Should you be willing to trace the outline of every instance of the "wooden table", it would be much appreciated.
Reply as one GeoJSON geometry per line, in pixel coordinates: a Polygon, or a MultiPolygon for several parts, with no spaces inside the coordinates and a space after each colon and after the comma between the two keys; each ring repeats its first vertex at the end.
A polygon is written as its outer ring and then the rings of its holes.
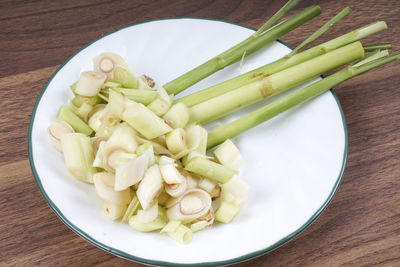
{"type": "MultiPolygon", "coordinates": [[[[60,64],[88,42],[122,26],[152,19],[187,16],[221,19],[243,24],[252,27],[258,27],[282,5],[284,1],[233,1],[229,0],[199,1],[170,0],[152,1],[102,1],[96,0],[44,1],[1,0],[0,5],[0,100],[0,193],[0,265],[37,265],[56,266],[79,265],[126,265],[132,263],[101,250],[80,238],[64,225],[46,204],[35,183],[29,165],[27,149],[27,135],[30,116],[37,97],[45,83],[60,64]]],[[[400,66],[398,61],[335,88],[347,119],[349,135],[349,146],[348,161],[342,184],[333,200],[321,217],[296,239],[268,254],[238,265],[293,266],[335,266],[339,265],[354,266],[375,265],[400,266],[400,66]]],[[[297,45],[315,29],[347,5],[353,7],[353,13],[320,39],[328,40],[339,34],[377,20],[385,20],[389,26],[389,30],[367,39],[366,43],[388,41],[400,46],[400,4],[399,0],[374,1],[302,1],[297,10],[313,3],[319,3],[324,13],[308,25],[289,34],[282,39],[291,45],[297,45]]]]}

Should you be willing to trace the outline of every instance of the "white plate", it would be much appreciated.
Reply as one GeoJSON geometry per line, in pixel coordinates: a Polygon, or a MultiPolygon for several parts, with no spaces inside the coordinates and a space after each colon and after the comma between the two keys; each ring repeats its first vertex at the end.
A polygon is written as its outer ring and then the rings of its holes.
{"type": "MultiPolygon", "coordinates": [[[[29,151],[32,170],[39,188],[49,205],[66,225],[89,242],[105,250],[122,257],[148,264],[165,265],[188,264],[213,265],[237,262],[268,252],[296,236],[314,221],[325,208],[336,191],[341,179],[347,155],[347,131],[342,111],[334,92],[330,91],[251,130],[234,140],[244,155],[246,163],[241,175],[251,186],[250,201],[231,224],[215,226],[194,234],[192,243],[185,245],[178,244],[168,237],[155,233],[140,233],[133,230],[128,225],[107,220],[101,210],[101,200],[96,196],[93,186],[79,182],[68,174],[61,155],[51,147],[46,131],[50,121],[55,118],[58,107],[67,101],[70,96],[69,85],[76,81],[81,71],[92,69],[92,59],[101,52],[111,51],[122,55],[138,74],[147,74],[160,84],[167,82],[244,39],[252,33],[252,29],[226,22],[201,19],[181,18],[151,21],[126,27],[96,40],[72,56],[57,70],[45,86],[38,99],[32,116],[29,135],[29,151]]],[[[198,83],[185,93],[189,93],[234,76],[284,56],[291,50],[281,42],[276,42],[246,59],[242,70],[235,64],[198,83]]],[[[223,122],[231,120],[256,107],[251,107],[227,117],[223,122]]]]}

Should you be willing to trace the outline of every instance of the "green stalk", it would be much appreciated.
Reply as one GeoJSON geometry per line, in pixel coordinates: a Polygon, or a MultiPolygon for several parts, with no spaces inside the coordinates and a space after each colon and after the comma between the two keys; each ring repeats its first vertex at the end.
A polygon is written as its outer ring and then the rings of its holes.
{"type": "Polygon", "coordinates": [[[142,104],[147,105],[151,103],[156,97],[157,96],[157,92],[152,90],[130,89],[126,88],[114,88],[112,89],[124,95],[129,99],[142,104]]]}
{"type": "Polygon", "coordinates": [[[229,168],[215,162],[199,156],[198,156],[189,160],[185,165],[186,170],[207,178],[211,180],[222,184],[228,182],[236,173],[235,171],[229,168]]]}
{"type": "Polygon", "coordinates": [[[393,48],[393,45],[390,43],[382,43],[380,44],[375,44],[365,45],[364,48],[365,51],[368,52],[376,50],[391,49],[393,48]]]}
{"type": "Polygon", "coordinates": [[[189,108],[190,107],[243,86],[252,82],[263,79],[265,77],[273,74],[326,53],[338,48],[366,37],[387,28],[386,22],[379,21],[350,32],[337,38],[294,55],[288,58],[284,57],[278,60],[241,75],[231,79],[181,98],[176,101],[186,104],[189,108]]]}
{"type": "Polygon", "coordinates": [[[237,45],[233,47],[184,74],[163,86],[168,94],[177,94],[182,91],[201,80],[209,76],[219,70],[239,60],[246,50],[246,57],[264,46],[276,40],[282,36],[308,21],[321,13],[321,10],[319,6],[311,6],[286,20],[278,25],[269,29],[269,30],[256,37],[253,35],[237,45]]]}
{"type": "Polygon", "coordinates": [[[66,122],[77,132],[82,133],[86,135],[90,135],[93,131],[89,126],[65,105],[61,106],[57,114],[57,118],[66,122]]]}
{"type": "Polygon", "coordinates": [[[314,41],[336,23],[338,22],[346,16],[351,13],[351,11],[350,7],[346,7],[340,12],[310,36],[288,54],[289,58],[295,54],[299,51],[300,51],[308,45],[312,43],[314,41]]]}
{"type": "Polygon", "coordinates": [[[298,4],[300,0],[289,0],[286,4],[271,17],[264,25],[257,30],[255,34],[260,34],[274,26],[277,22],[291,10],[298,4]]]}
{"type": "Polygon", "coordinates": [[[211,148],[223,142],[227,139],[232,138],[264,122],[289,109],[313,98],[325,92],[331,88],[355,76],[395,60],[400,59],[400,54],[396,52],[396,54],[375,60],[358,66],[349,66],[325,78],[295,92],[259,109],[223,126],[217,128],[208,134],[208,139],[207,148],[211,148]]]}
{"type": "Polygon", "coordinates": [[[190,108],[190,122],[203,124],[219,118],[238,109],[288,89],[300,83],[350,62],[362,57],[365,53],[360,42],[355,42],[346,46],[337,49],[328,53],[289,68],[260,80],[244,86],[199,104],[190,108]]]}

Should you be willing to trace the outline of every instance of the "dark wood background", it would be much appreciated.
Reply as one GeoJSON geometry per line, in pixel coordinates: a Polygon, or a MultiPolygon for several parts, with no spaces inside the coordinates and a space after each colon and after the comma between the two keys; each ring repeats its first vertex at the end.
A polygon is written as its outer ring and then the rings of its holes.
{"type": "MultiPolygon", "coordinates": [[[[226,20],[257,28],[283,4],[284,0],[268,1],[264,0],[254,1],[211,0],[109,1],[90,0],[44,1],[0,0],[0,7],[0,209],[0,265],[35,265],[56,266],[79,265],[138,265],[112,255],[88,243],[76,235],[62,223],[46,204],[35,183],[29,166],[27,148],[27,135],[30,116],[37,97],[45,83],[60,64],[88,42],[120,27],[145,20],[179,16],[202,17],[226,20]]],[[[335,88],[347,119],[349,134],[349,147],[348,162],[342,183],[335,197],[326,210],[315,223],[294,240],[268,254],[237,266],[400,266],[400,64],[396,62],[347,82],[335,88]]],[[[398,50],[400,44],[400,0],[336,1],[303,1],[296,10],[314,3],[319,4],[324,12],[321,16],[281,39],[293,46],[299,43],[319,26],[347,5],[353,7],[353,13],[321,38],[325,40],[376,20],[385,20],[389,26],[389,30],[367,39],[366,43],[387,41],[395,44],[398,50]]]]}

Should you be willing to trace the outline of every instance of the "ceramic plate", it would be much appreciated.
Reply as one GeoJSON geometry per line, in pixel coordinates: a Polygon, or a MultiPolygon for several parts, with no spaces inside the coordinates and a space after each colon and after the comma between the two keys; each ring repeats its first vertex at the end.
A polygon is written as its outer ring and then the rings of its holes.
{"type": "MultiPolygon", "coordinates": [[[[309,102],[293,109],[245,133],[234,140],[244,156],[246,163],[240,175],[251,187],[250,200],[239,215],[228,225],[220,224],[194,234],[192,242],[187,245],[176,244],[174,240],[156,233],[138,233],[125,224],[108,221],[101,211],[101,202],[92,186],[78,181],[68,174],[61,154],[51,147],[46,130],[50,122],[54,118],[59,107],[72,96],[68,86],[78,79],[80,72],[92,69],[92,59],[100,53],[108,51],[118,53],[130,64],[137,75],[145,74],[155,79],[160,85],[167,82],[214,56],[249,36],[254,30],[242,26],[220,21],[187,18],[152,21],[129,26],[104,36],[86,46],[66,61],[54,74],[42,90],[32,114],[29,136],[29,150],[32,170],[40,191],[50,206],[63,222],[79,235],[91,243],[118,256],[147,264],[162,265],[192,264],[203,265],[227,264],[245,260],[272,250],[296,236],[312,223],[325,208],[336,191],[341,179],[347,155],[347,136],[345,120],[339,103],[333,91],[329,91],[309,102]]],[[[200,82],[185,92],[187,94],[237,75],[282,57],[291,49],[279,41],[244,59],[242,69],[237,63],[200,82]]],[[[225,123],[271,101],[271,99],[237,112],[217,123],[225,123]]],[[[217,124],[206,126],[212,130],[217,124]]]]}

